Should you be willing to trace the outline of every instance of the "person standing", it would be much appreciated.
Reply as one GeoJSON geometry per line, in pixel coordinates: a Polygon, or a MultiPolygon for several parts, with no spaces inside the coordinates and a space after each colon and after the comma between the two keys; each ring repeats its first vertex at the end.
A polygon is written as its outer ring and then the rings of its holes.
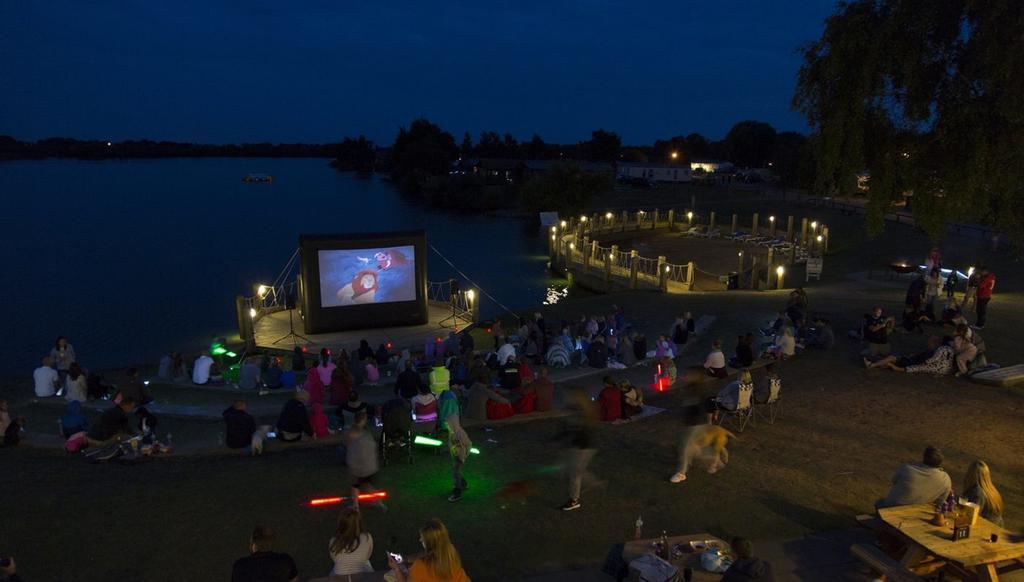
{"type": "MultiPolygon", "coordinates": [[[[351,487],[351,494],[354,504],[354,509],[359,510],[359,496],[363,491],[370,492],[376,491],[373,481],[379,470],[378,446],[376,440],[367,427],[368,415],[364,411],[357,414],[352,425],[345,433],[346,451],[346,464],[353,479],[351,487]]],[[[386,512],[387,508],[382,501],[376,500],[375,505],[386,512]]]]}
{"type": "Polygon", "coordinates": [[[988,304],[991,300],[996,280],[995,274],[986,268],[981,268],[980,278],[978,282],[977,295],[977,315],[975,327],[979,329],[983,329],[986,323],[987,309],[988,304]]]}
{"type": "Polygon", "coordinates": [[[925,301],[925,305],[926,313],[931,321],[935,322],[935,304],[936,300],[939,295],[942,285],[941,271],[937,266],[930,271],[926,280],[925,301]]]}
{"type": "Polygon", "coordinates": [[[453,414],[444,419],[449,428],[448,439],[449,450],[453,461],[452,473],[453,479],[453,491],[448,498],[448,502],[456,502],[461,500],[462,494],[468,487],[468,483],[462,475],[462,469],[469,455],[472,443],[466,431],[462,428],[458,414],[453,414]]]}
{"type": "Polygon", "coordinates": [[[588,472],[588,467],[597,451],[594,441],[594,430],[597,420],[597,412],[593,403],[582,389],[574,388],[567,396],[568,401],[575,409],[575,415],[568,420],[565,428],[561,434],[569,437],[568,461],[566,466],[568,470],[569,500],[560,507],[564,511],[571,511],[581,508],[581,493],[583,481],[588,472]]]}
{"type": "Polygon", "coordinates": [[[60,385],[63,386],[71,365],[77,361],[75,351],[72,345],[68,343],[64,336],[60,336],[56,339],[54,348],[50,351],[50,356],[54,364],[59,375],[60,385]]]}

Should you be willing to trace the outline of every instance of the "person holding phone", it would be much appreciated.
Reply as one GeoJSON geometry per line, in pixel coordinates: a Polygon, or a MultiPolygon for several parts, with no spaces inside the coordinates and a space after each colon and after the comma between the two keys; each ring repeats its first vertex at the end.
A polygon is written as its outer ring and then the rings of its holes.
{"type": "Polygon", "coordinates": [[[440,520],[431,518],[420,530],[420,541],[425,553],[410,559],[411,565],[403,564],[403,556],[388,551],[388,562],[397,582],[471,582],[462,565],[458,552],[451,542],[448,530],[440,520]]]}

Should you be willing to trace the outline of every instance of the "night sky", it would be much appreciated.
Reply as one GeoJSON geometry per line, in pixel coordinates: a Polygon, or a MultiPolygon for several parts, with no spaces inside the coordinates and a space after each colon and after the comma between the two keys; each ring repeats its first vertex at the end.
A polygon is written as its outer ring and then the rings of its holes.
{"type": "Polygon", "coordinates": [[[360,2],[337,0],[291,2],[143,1],[0,1],[0,133],[28,140],[52,136],[115,140],[141,138],[218,143],[251,141],[326,142],[361,133],[380,143],[390,144],[399,126],[424,115],[461,138],[462,132],[506,131],[523,140],[537,133],[550,142],[576,142],[598,126],[618,132],[628,145],[695,131],[720,139],[737,120],[758,118],[782,130],[806,131],[804,120],[789,107],[800,59],[795,49],[818,36],[835,0],[617,2],[611,1],[477,3],[473,2],[360,2]]]}

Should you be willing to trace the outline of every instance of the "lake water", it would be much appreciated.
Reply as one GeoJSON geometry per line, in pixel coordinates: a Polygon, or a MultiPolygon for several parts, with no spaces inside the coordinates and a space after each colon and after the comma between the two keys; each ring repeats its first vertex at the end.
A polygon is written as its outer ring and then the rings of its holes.
{"type": "MultiPolygon", "coordinates": [[[[337,172],[323,159],[246,159],[212,158],[111,161],[56,160],[0,162],[0,193],[6,205],[0,217],[0,262],[6,269],[0,343],[0,376],[28,375],[59,335],[68,336],[84,366],[102,368],[156,360],[164,350],[200,350],[213,334],[236,333],[234,296],[252,294],[253,284],[273,281],[297,247],[299,234],[379,232],[424,228],[429,242],[500,302],[514,309],[541,303],[550,280],[545,273],[546,241],[535,220],[440,212],[399,195],[385,179],[337,172]],[[243,184],[241,178],[252,171],[273,174],[273,184],[243,184]]],[[[457,275],[439,256],[430,251],[427,279],[440,282],[457,275]]],[[[486,296],[480,305],[484,316],[502,311],[486,296]]]]}

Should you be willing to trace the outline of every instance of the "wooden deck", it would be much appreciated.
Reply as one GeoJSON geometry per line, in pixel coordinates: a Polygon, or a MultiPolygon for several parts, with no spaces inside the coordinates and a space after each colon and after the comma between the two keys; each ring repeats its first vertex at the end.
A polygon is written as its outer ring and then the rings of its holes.
{"type": "MultiPolygon", "coordinates": [[[[311,352],[323,347],[357,349],[361,340],[366,339],[374,349],[381,344],[391,342],[393,352],[408,349],[422,352],[427,341],[434,341],[438,338],[445,339],[450,331],[454,331],[451,320],[443,321],[452,314],[450,307],[428,302],[428,322],[424,325],[381,328],[361,329],[319,334],[304,334],[302,327],[302,322],[297,312],[293,312],[295,333],[307,339],[286,337],[289,332],[289,310],[283,310],[265,315],[255,322],[254,331],[257,348],[290,350],[296,345],[308,346],[311,352]]],[[[464,329],[470,322],[461,319],[458,323],[458,330],[464,329]]]]}

